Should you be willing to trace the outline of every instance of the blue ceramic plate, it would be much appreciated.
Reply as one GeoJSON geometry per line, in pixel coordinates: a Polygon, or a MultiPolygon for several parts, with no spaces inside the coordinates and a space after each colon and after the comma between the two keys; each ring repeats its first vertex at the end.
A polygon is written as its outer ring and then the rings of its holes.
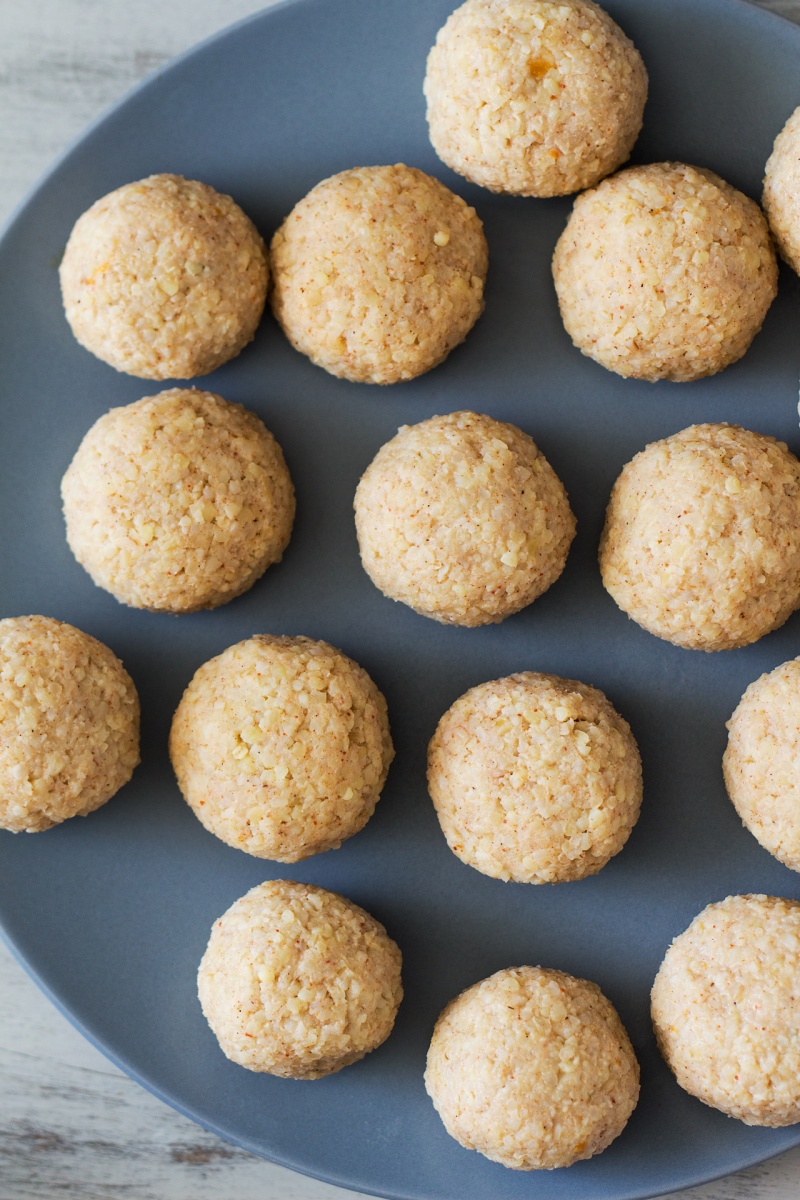
{"type": "MultiPolygon", "coordinates": [[[[606,500],[620,467],[646,443],[699,421],[733,421],[785,439],[797,450],[798,280],[784,269],[778,299],[746,359],[713,379],[683,386],[622,381],[574,351],[559,321],[548,264],[571,202],[501,198],[467,185],[443,167],[428,145],[421,89],[426,53],[453,0],[295,0],[225,32],[152,78],[88,133],[25,203],[0,245],[0,480],[0,614],[45,613],[71,622],[108,643],[121,656],[139,687],[143,710],[143,762],[130,785],[99,812],[35,837],[0,835],[0,913],[7,938],[34,977],[85,1034],[143,1085],[203,1125],[262,1156],[356,1190],[411,1200],[633,1199],[681,1188],[755,1162],[800,1141],[799,1129],[751,1129],[701,1105],[679,1089],[656,1052],[647,1011],[650,985],[669,940],[708,902],[742,890],[800,897],[800,878],[771,858],[742,827],[724,792],[720,767],[727,719],[748,682],[800,651],[800,615],[751,648],[715,655],[683,651],[649,636],[625,618],[601,587],[595,554],[606,500]],[[284,447],[299,493],[298,523],[288,554],[246,596],[215,612],[176,618],[127,610],[93,585],[66,549],[59,504],[59,481],[84,432],[103,411],[160,389],[114,372],[76,345],[62,316],[55,268],[74,220],[95,199],[118,185],[163,170],[201,179],[235,196],[267,236],[313,183],[346,167],[400,161],[434,173],[475,205],[486,227],[492,257],[486,314],[446,364],[413,383],[382,389],[334,380],[293,351],[269,316],[250,349],[206,380],[210,388],[259,412],[284,447]],[[170,717],[195,668],[225,647],[260,630],[326,638],[363,663],[387,695],[398,755],[383,797],[368,827],[341,849],[290,868],[276,867],[224,846],[199,826],[173,784],[166,748],[170,717]],[[441,713],[470,685],[522,669],[550,671],[600,686],[630,721],[643,752],[646,790],[642,817],[624,850],[597,878],[536,888],[493,881],[462,865],[447,849],[425,791],[425,749],[441,713]],[[380,596],[360,569],[351,510],[356,481],[378,448],[400,425],[467,406],[516,423],[534,436],[566,484],[580,527],[565,573],[544,598],[500,626],[471,630],[441,627],[380,596]],[[434,1020],[450,997],[499,968],[523,962],[555,966],[598,982],[619,1009],[642,1063],[642,1099],[623,1135],[600,1157],[561,1171],[532,1175],[513,1173],[461,1148],[447,1136],[423,1089],[423,1063],[434,1020]],[[342,891],[382,920],[404,951],[406,997],[392,1038],[364,1061],[322,1082],[300,1083],[249,1074],[223,1058],[195,1000],[195,972],[213,920],[247,889],[269,876],[293,877],[342,891]]],[[[611,13],[638,44],[650,71],[651,95],[634,161],[680,159],[708,166],[755,197],[774,135],[800,100],[800,29],[736,0],[609,0],[611,13]]]]}

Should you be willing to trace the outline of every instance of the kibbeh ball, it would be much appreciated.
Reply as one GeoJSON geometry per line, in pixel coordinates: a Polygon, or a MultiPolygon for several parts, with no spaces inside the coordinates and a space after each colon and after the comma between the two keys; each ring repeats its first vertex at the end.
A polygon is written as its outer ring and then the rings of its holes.
{"type": "Polygon", "coordinates": [[[270,252],[274,277],[270,304],[292,346],[332,374],[356,382],[390,384],[415,378],[441,363],[466,336],[483,311],[488,255],[482,224],[474,210],[437,180],[417,169],[400,165],[350,169],[321,182],[295,206],[273,238],[270,252]]]}
{"type": "Polygon", "coordinates": [[[122,187],[101,198],[79,218],[69,238],[60,267],[62,296],[67,319],[77,340],[94,355],[118,370],[147,380],[185,379],[207,374],[238,354],[253,338],[264,309],[269,275],[266,247],[254,225],[234,201],[206,184],[162,173],[122,187]]]}
{"type": "Polygon", "coordinates": [[[789,265],[800,275],[800,105],[792,114],[775,140],[773,151],[766,165],[763,195],[763,206],[779,251],[789,265]]]}

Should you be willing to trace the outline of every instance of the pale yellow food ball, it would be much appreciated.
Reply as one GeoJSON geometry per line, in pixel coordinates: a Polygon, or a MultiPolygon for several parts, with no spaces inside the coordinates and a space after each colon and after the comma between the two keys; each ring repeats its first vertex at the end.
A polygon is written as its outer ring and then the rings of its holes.
{"type": "Polygon", "coordinates": [[[624,376],[649,380],[689,381],[714,374],[743,356],[757,333],[777,292],[777,264],[766,221],[758,205],[710,171],[675,162],[627,168],[578,198],[553,256],[553,273],[563,324],[578,349],[610,370],[624,376]]]}
{"type": "Polygon", "coordinates": [[[635,46],[602,8],[588,0],[468,0],[450,15],[429,55],[424,88],[431,141],[439,157],[454,170],[490,190],[526,196],[560,196],[592,186],[627,160],[641,127],[648,86],[647,72],[635,46]]]}
{"type": "Polygon", "coordinates": [[[473,412],[457,412],[401,428],[396,436],[382,447],[360,480],[355,499],[356,526],[363,567],[381,592],[438,621],[471,627],[501,621],[534,601],[561,575],[575,531],[575,521],[562,483],[531,438],[516,427],[473,412]]]}
{"type": "Polygon", "coordinates": [[[604,585],[621,609],[646,630],[682,647],[712,651],[746,646],[783,624],[800,604],[800,463],[782,442],[737,426],[721,424],[696,425],[648,446],[624,467],[612,490],[600,547],[600,566],[604,585]]]}
{"type": "Polygon", "coordinates": [[[45,830],[77,815],[85,816],[103,805],[129,780],[139,760],[139,703],[135,686],[119,660],[107,646],[71,625],[41,615],[0,619],[0,827],[14,832],[45,830]]]}
{"type": "Polygon", "coordinates": [[[461,696],[441,718],[428,750],[428,785],[440,824],[451,849],[463,862],[494,878],[539,884],[579,879],[598,872],[624,845],[638,817],[642,798],[642,776],[639,752],[629,726],[600,691],[583,683],[528,671],[479,685],[461,696]]]}
{"type": "Polygon", "coordinates": [[[763,205],[774,237],[782,256],[796,272],[800,273],[800,105],[788,119],[775,141],[773,151],[766,165],[763,195],[763,205]]]}
{"type": "Polygon", "coordinates": [[[170,741],[171,760],[184,797],[206,828],[230,845],[256,856],[282,862],[294,862],[336,847],[365,826],[376,805],[394,755],[385,700],[366,671],[327,643],[306,638],[258,635],[233,646],[198,669],[185,692],[173,719],[170,741]]]}
{"type": "Polygon", "coordinates": [[[446,1007],[437,1021],[428,1053],[425,1086],[449,1134],[468,1149],[475,1149],[493,1161],[518,1170],[554,1169],[590,1158],[606,1149],[623,1130],[637,1102],[639,1093],[639,1068],[630,1040],[613,1006],[594,983],[539,966],[504,969],[466,990],[446,1007]]]}
{"type": "Polygon", "coordinates": [[[482,312],[488,255],[482,224],[474,210],[432,176],[400,164],[351,169],[321,182],[295,206],[273,238],[271,249],[273,280],[271,299],[273,312],[293,346],[331,374],[357,382],[389,384],[412,379],[438,365],[466,336],[482,312]]]}
{"type": "Polygon", "coordinates": [[[780,1127],[800,1122],[800,902],[761,895],[739,895],[708,905],[682,934],[674,939],[659,970],[652,989],[652,1017],[659,1048],[681,1087],[707,1104],[750,1125],[780,1127]]]}
{"type": "Polygon", "coordinates": [[[295,509],[294,488],[279,444],[255,414],[216,395],[194,389],[171,389],[104,414],[86,434],[61,483],[68,542],[76,558],[96,583],[124,603],[138,608],[178,613],[218,607],[249,589],[270,565],[280,560],[290,538],[295,509]]]}
{"type": "Polygon", "coordinates": [[[226,1057],[249,1070],[295,1079],[315,1080],[356,1062],[384,1042],[390,1034],[403,993],[401,981],[401,952],[380,923],[353,902],[320,887],[276,879],[257,886],[233,904],[215,924],[198,972],[198,991],[203,1012],[226,1057]]]}
{"type": "Polygon", "coordinates": [[[118,371],[149,379],[184,379],[207,374],[238,354],[253,338],[265,305],[269,271],[266,247],[254,225],[234,201],[205,184],[166,173],[126,185],[101,198],[79,218],[69,238],[60,267],[61,288],[66,316],[78,342],[118,371]]]}
{"type": "Polygon", "coordinates": [[[728,723],[729,737],[723,760],[724,777],[729,796],[746,826],[766,849],[791,869],[800,871],[800,660],[794,659],[763,675],[748,687],[728,723]]]}

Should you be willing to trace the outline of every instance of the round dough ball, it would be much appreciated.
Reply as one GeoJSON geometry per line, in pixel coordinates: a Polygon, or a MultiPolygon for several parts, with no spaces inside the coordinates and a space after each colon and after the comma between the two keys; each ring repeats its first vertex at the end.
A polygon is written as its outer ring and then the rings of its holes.
{"type": "Polygon", "coordinates": [[[800,604],[800,462],[776,439],[731,425],[703,423],[649,445],[624,467],[612,490],[600,547],[600,565],[604,585],[623,612],[651,633],[686,648],[713,651],[746,646],[783,624],[800,604]]]}
{"type": "Polygon", "coordinates": [[[89,351],[119,371],[147,379],[185,379],[209,373],[239,353],[252,340],[262,315],[268,286],[267,248],[251,221],[230,197],[219,193],[208,185],[163,173],[122,187],[101,198],[79,218],[70,236],[59,271],[65,313],[76,339],[89,351]]]}
{"type": "Polygon", "coordinates": [[[218,607],[249,589],[270,565],[280,560],[290,538],[295,510],[294,489],[281,449],[257,415],[214,394],[193,389],[173,389],[109,411],[86,434],[61,483],[68,542],[75,557],[98,585],[131,607],[178,613],[218,607]]]}
{"type": "Polygon", "coordinates": [[[0,619],[0,827],[13,832],[46,830],[75,815],[86,816],[107,802],[130,778],[139,760],[139,700],[132,680],[112,651],[94,638],[68,624],[41,615],[0,619]]]}
{"type": "Polygon", "coordinates": [[[412,379],[441,363],[464,339],[482,312],[488,253],[482,224],[474,210],[437,180],[419,170],[401,165],[351,169],[323,181],[298,203],[275,234],[271,246],[273,272],[272,309],[292,345],[331,374],[357,382],[389,384],[412,379]]]}
{"type": "Polygon", "coordinates": [[[439,157],[456,172],[493,191],[543,197],[565,195],[593,185],[627,160],[641,127],[648,86],[647,72],[635,47],[604,10],[588,0],[468,0],[450,15],[429,55],[424,87],[431,141],[439,157]]]}
{"type": "Polygon", "coordinates": [[[793,870],[800,871],[800,659],[794,659],[761,676],[748,687],[727,725],[729,737],[723,760],[723,772],[728,793],[745,826],[768,851],[793,870]]]}
{"type": "Polygon", "coordinates": [[[365,670],[329,644],[307,638],[258,635],[233,646],[200,667],[184,693],[171,725],[170,754],[181,792],[204,826],[226,843],[257,857],[291,863],[339,846],[367,823],[376,805],[394,755],[385,700],[365,670]]]}
{"type": "Polygon", "coordinates": [[[441,718],[428,751],[428,788],[449,847],[463,862],[492,877],[536,884],[576,880],[597,873],[624,845],[638,817],[642,798],[642,773],[639,752],[629,726],[600,691],[586,684],[528,671],[480,685],[463,694],[441,718]]]}
{"type": "Polygon", "coordinates": [[[773,151],[766,165],[763,196],[763,205],[774,237],[782,256],[796,272],[800,273],[800,106],[789,118],[775,141],[773,151]]]}
{"type": "Polygon", "coordinates": [[[553,253],[553,274],[561,314],[566,330],[580,351],[619,375],[647,380],[689,381],[714,374],[740,358],[756,335],[777,292],[777,264],[765,218],[756,204],[710,171],[678,163],[663,163],[626,169],[576,199],[573,211],[553,253]]]}
{"type": "Polygon", "coordinates": [[[233,904],[215,924],[198,972],[198,991],[202,1010],[226,1057],[250,1070],[296,1079],[317,1079],[354,1063],[383,1043],[391,1032],[402,996],[400,950],[381,924],[353,902],[320,887],[276,879],[257,886],[233,904]]]}
{"type": "Polygon", "coordinates": [[[473,626],[495,623],[524,608],[549,588],[563,572],[576,524],[563,485],[532,439],[516,427],[473,412],[457,412],[400,428],[398,434],[381,448],[359,482],[355,498],[356,527],[363,566],[375,585],[391,599],[402,601],[417,612],[444,623],[473,626]]]}
{"type": "Polygon", "coordinates": [[[762,895],[740,895],[707,906],[669,947],[652,988],[652,1016],[659,1048],[681,1087],[707,1104],[750,1125],[781,1127],[800,1121],[800,903],[762,895]]]}
{"type": "Polygon", "coordinates": [[[449,1134],[468,1149],[475,1149],[490,1159],[517,1170],[554,1169],[600,1154],[622,1132],[639,1096],[639,1068],[630,1040],[613,1006],[595,984],[553,969],[520,967],[500,971],[463,992],[445,1008],[437,1021],[428,1053],[424,1084],[449,1134]]]}

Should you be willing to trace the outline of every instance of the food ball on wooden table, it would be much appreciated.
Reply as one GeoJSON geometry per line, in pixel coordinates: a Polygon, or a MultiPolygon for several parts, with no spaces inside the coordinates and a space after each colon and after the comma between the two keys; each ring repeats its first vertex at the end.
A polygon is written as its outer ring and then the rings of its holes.
{"type": "Polygon", "coordinates": [[[782,625],[800,604],[800,463],[784,444],[770,437],[727,424],[704,424],[691,427],[648,446],[624,467],[612,490],[600,547],[600,565],[604,585],[620,608],[647,631],[683,647],[710,651],[744,647],[782,625]]]}
{"type": "Polygon", "coordinates": [[[118,658],[101,642],[68,624],[41,615],[0,619],[0,827],[15,832],[45,830],[71,817],[87,815],[106,803],[130,778],[139,760],[139,702],[134,684],[118,658]]]}
{"type": "Polygon", "coordinates": [[[773,151],[766,165],[763,196],[763,204],[772,232],[781,254],[787,262],[796,272],[800,273],[800,106],[792,114],[775,140],[773,151]]]}
{"type": "Polygon", "coordinates": [[[402,996],[401,953],[382,925],[356,904],[321,887],[275,879],[254,888],[233,904],[215,924],[198,972],[198,991],[203,1012],[226,1057],[250,1070],[295,1079],[317,1079],[358,1061],[385,1041],[391,1032],[402,996]]]}
{"type": "Polygon", "coordinates": [[[419,613],[444,623],[472,626],[501,621],[538,598],[562,574],[576,526],[563,485],[532,439],[516,427],[473,412],[457,412],[401,428],[396,436],[382,447],[362,477],[355,496],[355,518],[362,563],[373,582],[385,595],[408,605],[419,613]]]}
{"type": "Polygon", "coordinates": [[[602,8],[588,0],[468,0],[450,15],[429,55],[424,88],[431,141],[439,157],[456,172],[491,190],[526,196],[550,197],[568,194],[592,186],[627,160],[641,127],[648,86],[647,73],[635,46],[602,8]]]}
{"type": "Polygon", "coordinates": [[[553,1169],[587,1159],[605,1150],[624,1128],[639,1098],[639,1067],[629,1038],[615,1010],[597,985],[556,970],[529,966],[502,970],[465,991],[445,1008],[436,1024],[428,1053],[425,1086],[449,1134],[468,1149],[475,1149],[493,1161],[518,1170],[553,1169]]]}
{"type": "Polygon", "coordinates": [[[249,589],[270,565],[280,560],[290,538],[295,509],[294,488],[279,444],[255,414],[212,393],[191,389],[171,389],[104,414],[86,434],[61,483],[68,542],[73,553],[95,582],[124,603],[138,608],[176,613],[219,607],[249,589]]]}
{"type": "Polygon", "coordinates": [[[724,777],[729,796],[747,828],[770,853],[794,870],[800,871],[800,660],[794,659],[763,675],[747,688],[728,724],[729,736],[723,760],[724,777]]]}
{"type": "Polygon", "coordinates": [[[59,271],[65,312],[76,339],[89,351],[119,371],[147,379],[185,379],[211,372],[240,352],[253,338],[265,305],[269,272],[266,248],[254,225],[234,201],[204,183],[164,173],[122,187],[101,198],[79,218],[69,238],[59,271]]]}
{"type": "Polygon", "coordinates": [[[331,374],[357,382],[389,384],[412,379],[438,365],[466,336],[483,311],[488,255],[482,224],[474,210],[437,180],[417,169],[400,165],[350,169],[323,181],[298,203],[275,234],[271,246],[273,277],[271,304],[276,317],[293,346],[331,374]]]}
{"type": "Polygon", "coordinates": [[[580,879],[599,871],[624,845],[639,815],[642,796],[642,771],[638,749],[627,722],[617,713],[602,692],[588,685],[550,675],[527,672],[479,685],[461,696],[440,720],[428,751],[428,787],[449,847],[463,862],[494,878],[538,884],[580,879]]]}
{"type": "Polygon", "coordinates": [[[336,847],[364,826],[373,813],[394,755],[385,700],[365,670],[327,643],[306,638],[258,635],[231,647],[199,668],[187,688],[175,714],[170,737],[170,755],[182,794],[205,827],[227,843],[257,857],[290,863],[336,847]]]}
{"type": "Polygon", "coordinates": [[[669,947],[652,988],[652,1019],[661,1052],[681,1087],[707,1104],[750,1125],[780,1127],[800,1122],[800,902],[761,895],[739,895],[708,905],[669,947]]]}
{"type": "Polygon", "coordinates": [[[755,337],[777,292],[777,263],[765,218],[756,204],[710,171],[679,163],[662,163],[625,169],[578,198],[553,256],[553,274],[563,323],[578,350],[621,376],[650,380],[690,381],[714,374],[742,357],[755,337]]]}

